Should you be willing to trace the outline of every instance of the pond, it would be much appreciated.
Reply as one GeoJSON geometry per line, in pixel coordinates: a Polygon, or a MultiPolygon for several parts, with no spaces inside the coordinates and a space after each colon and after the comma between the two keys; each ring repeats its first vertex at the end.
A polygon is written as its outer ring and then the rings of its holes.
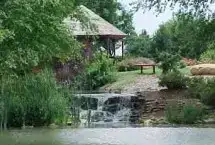
{"type": "Polygon", "coordinates": [[[215,145],[215,129],[209,128],[203,128],[205,129],[197,128],[109,128],[107,129],[65,129],[47,130],[43,129],[37,130],[13,131],[7,133],[1,134],[0,143],[2,145],[215,145]]]}

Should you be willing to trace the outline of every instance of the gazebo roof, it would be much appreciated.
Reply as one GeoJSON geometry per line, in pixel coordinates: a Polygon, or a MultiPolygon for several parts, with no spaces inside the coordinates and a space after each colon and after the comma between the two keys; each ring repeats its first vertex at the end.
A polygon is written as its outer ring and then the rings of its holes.
{"type": "Polygon", "coordinates": [[[63,21],[69,26],[69,28],[73,34],[73,35],[80,36],[100,36],[107,37],[115,39],[121,39],[127,36],[126,34],[108,22],[98,15],[94,13],[94,12],[82,5],[80,6],[79,6],[81,14],[83,14],[84,18],[87,18],[87,24],[90,24],[86,26],[85,24],[83,25],[80,21],[76,19],[67,18],[63,21]]]}

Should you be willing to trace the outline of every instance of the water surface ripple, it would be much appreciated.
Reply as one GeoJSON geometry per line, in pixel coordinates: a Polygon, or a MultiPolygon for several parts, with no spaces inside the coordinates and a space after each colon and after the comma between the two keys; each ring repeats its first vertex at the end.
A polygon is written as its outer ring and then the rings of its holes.
{"type": "MultiPolygon", "coordinates": [[[[18,131],[14,131],[7,133],[4,137],[4,145],[19,145],[23,144],[30,145],[90,145],[215,145],[215,129],[209,128],[203,128],[205,129],[197,128],[110,128],[108,129],[68,129],[46,130],[40,130],[18,131]],[[11,137],[17,141],[12,143],[12,138],[10,141],[6,141],[6,137],[11,137]]],[[[0,144],[3,143],[3,138],[0,138],[0,144]]]]}

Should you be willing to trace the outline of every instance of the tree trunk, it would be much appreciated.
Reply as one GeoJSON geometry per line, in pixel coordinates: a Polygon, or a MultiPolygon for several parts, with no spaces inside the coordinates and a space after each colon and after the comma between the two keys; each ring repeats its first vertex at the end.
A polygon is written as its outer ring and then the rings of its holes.
{"type": "Polygon", "coordinates": [[[3,122],[4,126],[4,130],[7,130],[7,120],[8,122],[7,117],[7,108],[5,108],[4,119],[4,124],[3,122]]]}
{"type": "Polygon", "coordinates": [[[4,130],[3,129],[3,115],[2,114],[4,113],[1,113],[1,117],[0,126],[0,131],[4,130]]]}
{"type": "MultiPolygon", "coordinates": [[[[22,124],[22,129],[25,129],[26,128],[26,124],[25,120],[27,112],[26,114],[25,109],[23,109],[22,124]]],[[[23,106],[23,108],[24,108],[24,107],[23,106]]]]}

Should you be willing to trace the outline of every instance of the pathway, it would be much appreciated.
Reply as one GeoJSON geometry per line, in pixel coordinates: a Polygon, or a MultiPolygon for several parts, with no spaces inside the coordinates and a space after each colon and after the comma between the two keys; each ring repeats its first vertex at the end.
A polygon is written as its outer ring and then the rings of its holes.
{"type": "Polygon", "coordinates": [[[158,85],[159,79],[154,75],[141,75],[143,76],[138,76],[133,83],[129,84],[127,84],[123,90],[122,91],[122,92],[129,93],[141,92],[148,91],[157,91],[162,89],[163,88],[158,85]]]}

